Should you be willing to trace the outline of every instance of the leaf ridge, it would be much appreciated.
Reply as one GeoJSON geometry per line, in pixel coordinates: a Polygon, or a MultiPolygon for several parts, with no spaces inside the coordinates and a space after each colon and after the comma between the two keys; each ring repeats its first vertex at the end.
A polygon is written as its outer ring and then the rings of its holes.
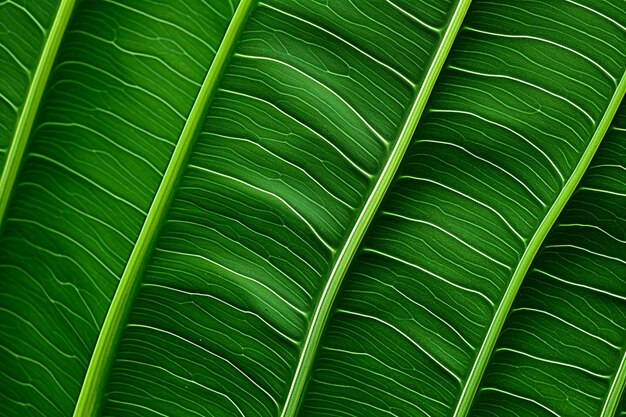
{"type": "Polygon", "coordinates": [[[305,339],[293,380],[280,417],[292,417],[296,415],[311,371],[316,352],[336,297],[353,258],[385,194],[391,183],[409,145],[415,129],[425,108],[435,83],[447,57],[472,0],[460,0],[457,4],[437,50],[413,102],[395,145],[372,191],[338,255],[314,312],[305,339]]]}
{"type": "Polygon", "coordinates": [[[46,40],[29,87],[23,107],[18,118],[17,125],[11,141],[9,147],[4,165],[0,174],[0,230],[4,221],[9,203],[27,146],[35,118],[54,62],[62,39],[74,8],[75,0],[62,0],[60,4],[46,40]]]}
{"type": "MultiPolygon", "coordinates": [[[[608,129],[626,92],[626,73],[624,73],[589,143],[572,173],[530,240],[517,266],[489,327],[487,334],[481,346],[455,409],[454,417],[466,417],[469,411],[494,347],[509,311],[524,278],[533,260],[545,238],[573,193],[594,156],[608,129]]],[[[626,381],[626,370],[623,362],[620,371],[624,374],[622,378],[626,381]]]]}
{"type": "Polygon", "coordinates": [[[606,399],[605,399],[600,417],[611,417],[615,416],[618,410],[618,406],[626,385],[626,351],[624,351],[617,371],[609,389],[606,399]]]}
{"type": "Polygon", "coordinates": [[[104,321],[90,361],[74,412],[73,417],[96,416],[100,408],[107,381],[107,377],[122,330],[141,280],[141,276],[160,228],[168,209],[171,198],[185,167],[199,129],[211,101],[217,90],[220,80],[247,19],[256,4],[256,0],[242,0],[239,4],[204,79],[182,130],[175,148],[156,193],[124,270],[104,321]]]}

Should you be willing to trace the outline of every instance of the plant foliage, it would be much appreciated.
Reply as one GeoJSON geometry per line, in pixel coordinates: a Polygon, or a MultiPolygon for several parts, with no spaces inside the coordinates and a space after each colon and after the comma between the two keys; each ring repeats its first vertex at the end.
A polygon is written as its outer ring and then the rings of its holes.
{"type": "Polygon", "coordinates": [[[0,413],[4,417],[178,416],[611,417],[626,414],[622,393],[626,382],[626,104],[621,105],[626,89],[626,3],[622,0],[250,0],[46,0],[14,1],[0,2],[0,413]]]}

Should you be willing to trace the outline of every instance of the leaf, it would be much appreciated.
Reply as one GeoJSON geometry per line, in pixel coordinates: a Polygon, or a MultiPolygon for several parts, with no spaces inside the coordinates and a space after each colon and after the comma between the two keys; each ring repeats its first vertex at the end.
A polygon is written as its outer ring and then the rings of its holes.
{"type": "Polygon", "coordinates": [[[517,410],[515,415],[550,415],[549,410],[558,415],[614,415],[626,381],[626,303],[626,223],[626,168],[623,163],[626,147],[626,105],[622,104],[614,123],[576,192],[562,213],[539,253],[517,297],[488,367],[475,405],[476,415],[506,415],[502,408],[517,410]]]}
{"type": "Polygon", "coordinates": [[[43,2],[36,8],[29,8],[17,2],[6,2],[0,5],[6,23],[12,22],[10,30],[3,30],[0,34],[0,44],[4,78],[6,82],[0,88],[0,222],[4,217],[26,147],[36,113],[55,57],[70,16],[74,1],[66,1],[58,7],[55,14],[53,2],[43,2]]]}
{"type": "MultiPolygon", "coordinates": [[[[524,11],[511,4],[474,2],[430,100],[428,112],[417,127],[415,141],[377,219],[368,232],[361,254],[353,263],[326,338],[305,403],[305,415],[324,415],[328,409],[335,415],[467,415],[491,351],[524,275],[548,229],[569,197],[621,99],[624,86],[623,58],[610,78],[605,72],[613,59],[565,32],[552,40],[549,36],[565,26],[558,20],[579,13],[579,21],[601,26],[587,10],[572,3],[524,11]],[[580,85],[598,92],[606,85],[604,104],[594,111],[580,85]],[[596,68],[595,75],[582,79],[575,74],[587,64],[596,68]],[[544,14],[544,26],[532,25],[537,13],[544,14]],[[551,73],[551,84],[546,84],[545,72],[551,73]],[[505,32],[502,22],[510,15],[505,32]],[[612,87],[619,83],[617,96],[612,87]]],[[[599,415],[599,411],[585,414],[559,396],[560,415],[599,415]]],[[[528,415],[509,401],[510,415],[528,415]]],[[[549,398],[553,393],[551,384],[542,394],[549,398]]]]}
{"type": "MultiPolygon", "coordinates": [[[[66,33],[31,142],[11,208],[5,221],[1,258],[2,330],[1,368],[5,379],[12,382],[1,389],[7,415],[72,415],[102,324],[143,223],[177,142],[192,119],[191,109],[199,94],[199,89],[234,12],[232,5],[226,1],[209,4],[163,4],[105,2],[81,2],[66,33]]],[[[62,2],[58,6],[61,11],[72,2],[62,2]]]]}
{"type": "Polygon", "coordinates": [[[10,159],[15,167],[22,165],[0,243],[0,371],[7,382],[0,386],[6,416],[229,415],[260,416],[327,415],[462,416],[471,415],[614,415],[625,378],[622,280],[619,245],[607,244],[607,233],[623,243],[623,137],[619,116],[606,140],[602,141],[626,90],[626,11],[613,2],[492,2],[470,1],[270,2],[124,2],[82,1],[76,9],[63,39],[30,139],[27,155],[10,159]],[[583,235],[566,224],[583,221],[599,228],[583,235]],[[590,188],[616,191],[608,200],[590,188]],[[578,284],[571,287],[543,272],[578,284]]]}

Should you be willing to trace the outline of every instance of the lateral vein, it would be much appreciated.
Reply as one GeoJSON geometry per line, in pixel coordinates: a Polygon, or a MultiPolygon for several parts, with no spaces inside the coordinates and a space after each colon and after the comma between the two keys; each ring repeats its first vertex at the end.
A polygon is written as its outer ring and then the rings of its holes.
{"type": "Polygon", "coordinates": [[[141,280],[141,276],[163,220],[167,212],[172,194],[185,167],[186,162],[195,141],[200,124],[217,89],[219,81],[231,55],[237,40],[250,13],[256,4],[256,0],[241,0],[227,29],[223,39],[209,68],[183,128],[178,141],[153,200],[119,283],[106,316],[87,370],[73,416],[78,417],[96,416],[103,398],[107,382],[107,375],[112,364],[115,350],[141,280]]]}
{"type": "Polygon", "coordinates": [[[531,238],[517,266],[489,327],[487,334],[472,366],[467,382],[464,386],[453,417],[466,417],[468,414],[490,357],[509,311],[524,278],[543,241],[576,188],[602,141],[626,92],[626,73],[624,73],[619,83],[595,132],[572,173],[531,238]]]}
{"type": "Polygon", "coordinates": [[[36,68],[21,112],[18,118],[16,128],[7,152],[5,163],[0,174],[0,229],[4,222],[10,199],[13,192],[20,167],[26,150],[33,125],[48,80],[62,39],[74,8],[75,0],[63,0],[60,4],[46,40],[36,68]]]}
{"type": "Polygon", "coordinates": [[[600,417],[614,417],[624,391],[626,384],[626,351],[623,351],[620,364],[611,384],[609,391],[603,405],[602,411],[600,417]]]}
{"type": "Polygon", "coordinates": [[[281,412],[281,417],[292,417],[296,416],[312,367],[316,352],[321,339],[333,305],[344,277],[355,254],[400,164],[409,145],[415,129],[420,119],[432,90],[472,0],[459,0],[422,84],[417,92],[411,108],[397,140],[383,169],[370,195],[365,204],[336,260],[314,311],[312,320],[308,328],[293,380],[288,392],[284,406],[281,412]]]}

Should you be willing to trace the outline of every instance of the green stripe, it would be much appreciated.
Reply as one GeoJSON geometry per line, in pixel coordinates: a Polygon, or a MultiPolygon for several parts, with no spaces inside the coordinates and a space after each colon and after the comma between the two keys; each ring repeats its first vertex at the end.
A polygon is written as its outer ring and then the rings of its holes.
{"type": "Polygon", "coordinates": [[[618,408],[623,393],[626,386],[626,351],[622,353],[622,358],[620,364],[609,389],[609,391],[605,400],[600,417],[613,417],[619,412],[618,408]]]}
{"type": "MultiPolygon", "coordinates": [[[[497,309],[484,341],[477,356],[466,384],[462,392],[453,417],[466,417],[468,414],[492,352],[514,299],[528,270],[542,243],[576,188],[602,141],[614,117],[626,91],[626,72],[622,77],[596,130],[573,172],[529,242],[516,268],[502,300],[497,309]]],[[[618,402],[619,397],[614,401],[618,402]]]]}
{"type": "Polygon", "coordinates": [[[18,119],[15,132],[9,147],[3,169],[0,175],[0,229],[5,221],[6,213],[27,146],[35,118],[54,62],[62,39],[71,16],[75,4],[75,0],[63,0],[59,6],[58,10],[43,49],[21,112],[18,119]]]}
{"type": "Polygon", "coordinates": [[[471,0],[460,0],[452,16],[431,64],[417,93],[414,101],[394,147],[391,152],[388,160],[365,205],[335,262],[334,266],[314,312],[313,317],[307,333],[293,380],[280,417],[296,417],[313,365],[314,359],[333,305],[347,271],[358,248],[376,212],[388,189],[410,143],[415,129],[425,108],[430,95],[471,2],[471,0]]]}
{"type": "Polygon", "coordinates": [[[141,277],[162,222],[166,215],[175,188],[184,171],[185,165],[206,112],[244,25],[256,2],[255,0],[242,0],[239,5],[227,30],[220,46],[203,82],[156,194],[122,276],[101,330],[85,377],[74,413],[74,417],[83,417],[96,416],[103,400],[110,370],[118,343],[137,290],[141,281],[141,277]]]}

